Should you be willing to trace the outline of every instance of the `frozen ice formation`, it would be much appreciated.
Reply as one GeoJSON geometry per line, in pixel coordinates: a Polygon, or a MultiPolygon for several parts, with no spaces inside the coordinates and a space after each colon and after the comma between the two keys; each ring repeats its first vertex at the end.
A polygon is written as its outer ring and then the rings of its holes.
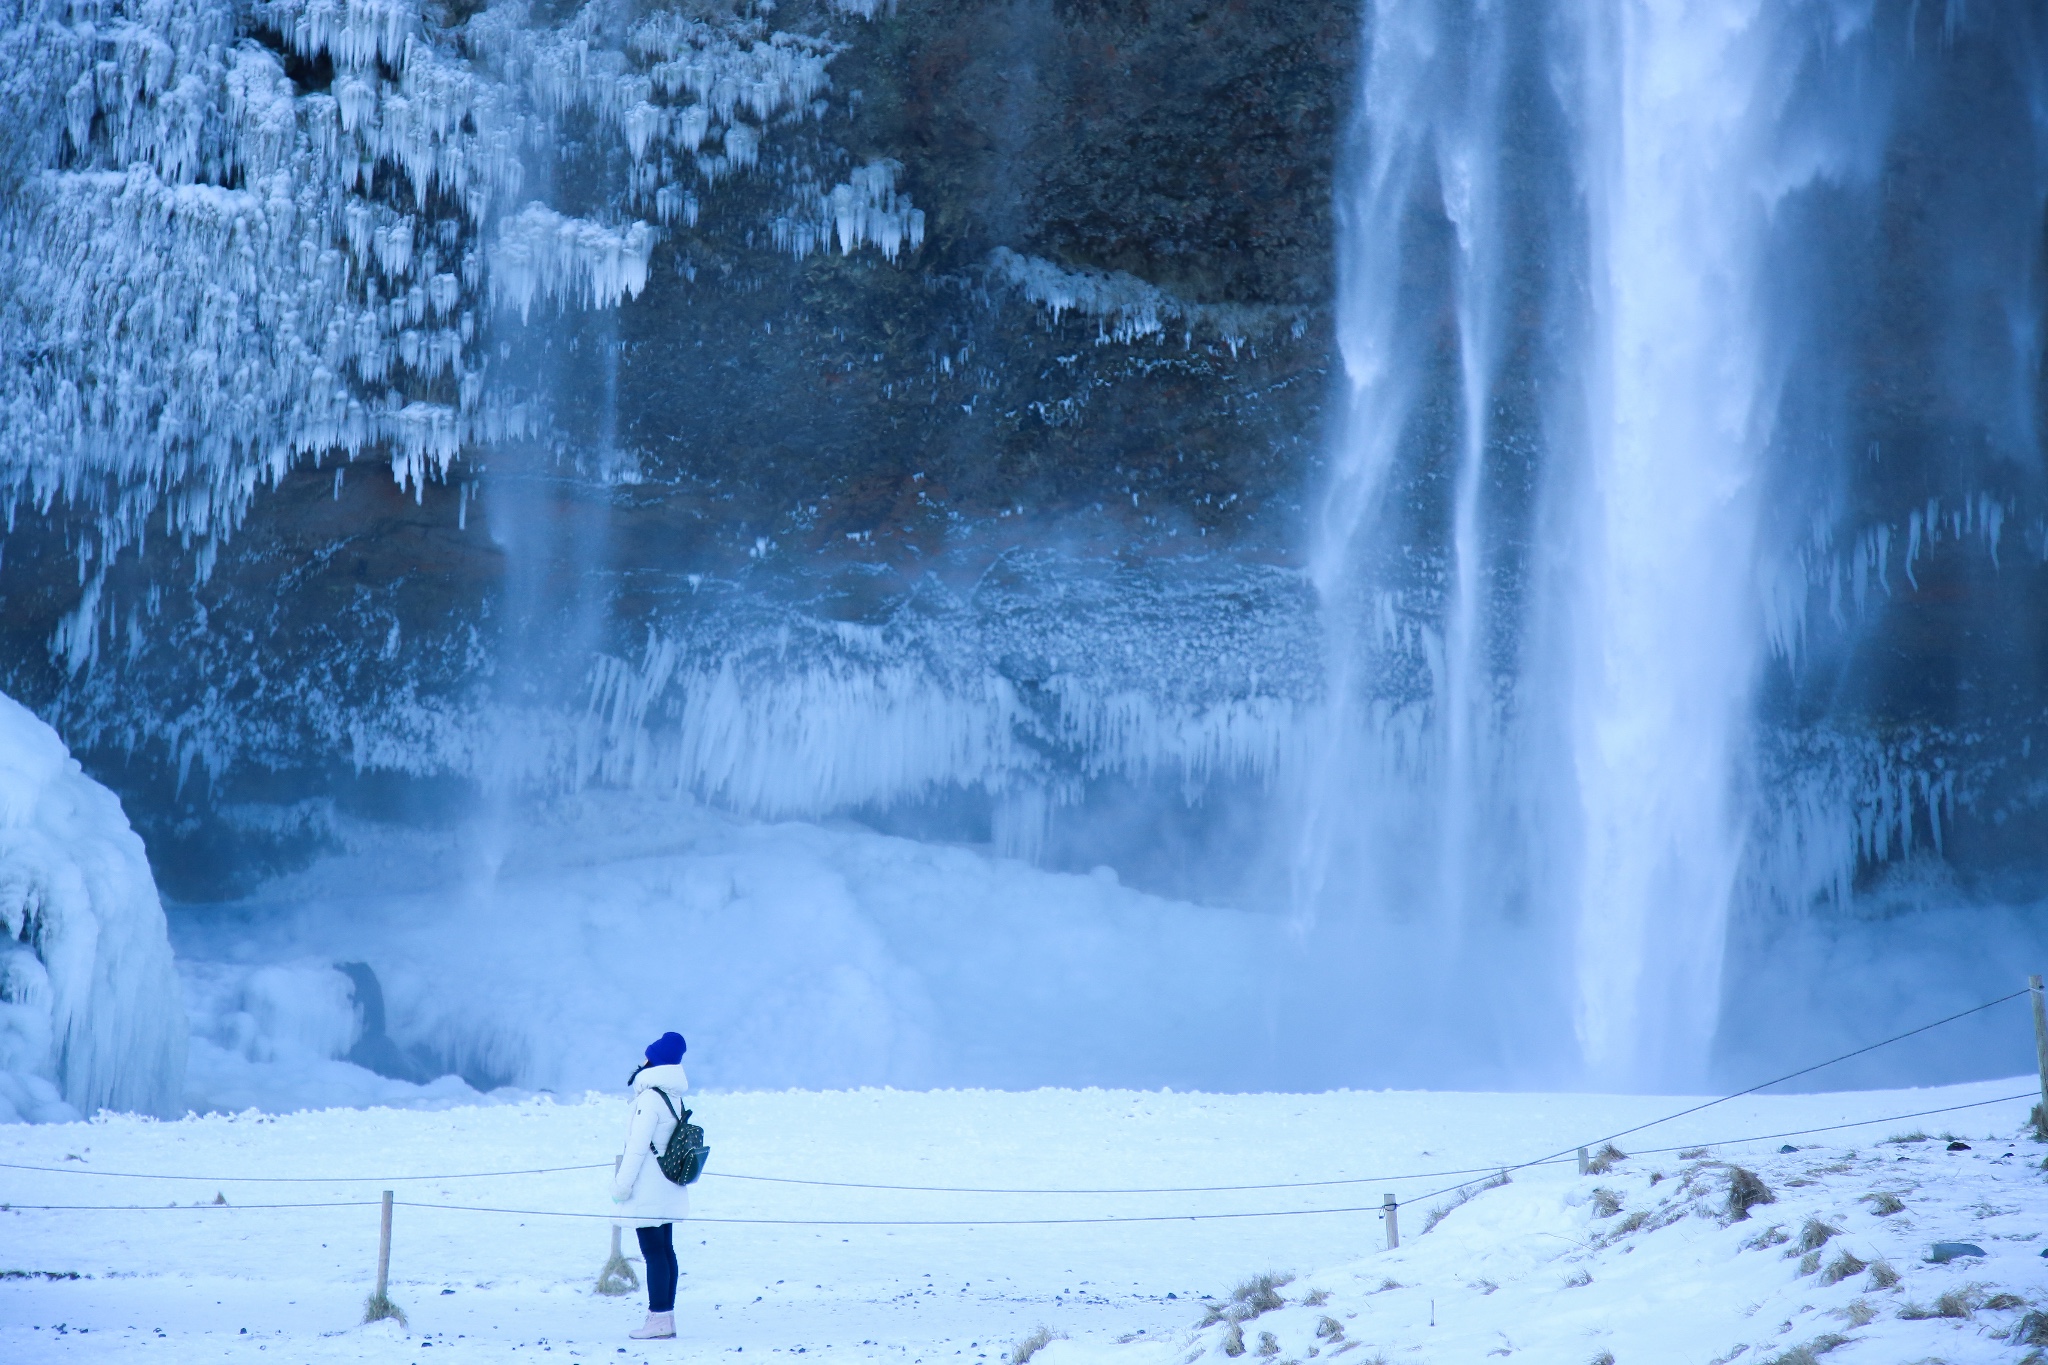
{"type": "Polygon", "coordinates": [[[993,276],[1019,289],[1027,299],[1044,307],[1056,323],[1069,311],[1098,321],[1098,340],[1128,344],[1165,334],[1169,321],[1181,324],[1183,344],[1191,344],[1197,329],[1213,334],[1235,354],[1253,337],[1290,325],[1298,336],[1306,318],[1305,310],[1266,305],[1193,303],[1127,272],[1066,268],[1044,258],[1023,255],[1003,246],[992,251],[989,264],[993,276]]]}
{"type": "Polygon", "coordinates": [[[825,190],[814,183],[801,186],[793,204],[773,225],[775,244],[799,258],[836,244],[840,254],[848,254],[866,245],[873,245],[889,260],[894,261],[907,244],[913,251],[922,245],[925,233],[925,214],[896,189],[896,179],[902,169],[899,163],[886,159],[872,162],[853,171],[847,181],[825,190]]]}
{"type": "Polygon", "coordinates": [[[60,1121],[106,1108],[173,1114],[181,1100],[186,1048],[186,1026],[163,913],[141,840],[131,829],[116,795],[85,775],[54,731],[16,701],[0,695],[0,1121],[60,1121]]]}
{"type": "MultiPolygon", "coordinates": [[[[257,490],[306,457],[384,455],[403,485],[442,475],[460,449],[529,430],[534,410],[492,386],[484,336],[497,310],[524,321],[538,305],[607,308],[642,291],[657,235],[697,224],[702,191],[760,168],[771,125],[821,113],[833,42],[768,27],[766,6],[636,13],[616,0],[593,0],[559,25],[537,24],[520,0],[506,0],[448,28],[408,0],[0,0],[0,355],[0,499],[46,510],[59,498],[96,514],[96,533],[77,547],[83,572],[98,573],[157,516],[166,533],[207,541],[236,524],[257,490]],[[592,217],[572,218],[536,200],[532,169],[560,156],[562,128],[583,141],[622,146],[627,170],[592,217]]],[[[798,256],[831,239],[845,252],[871,245],[892,259],[922,239],[922,217],[896,188],[894,163],[873,162],[833,189],[792,159],[773,173],[791,180],[807,226],[784,243],[798,256]]],[[[97,627],[88,608],[64,635],[73,670],[92,659],[97,627]]]]}

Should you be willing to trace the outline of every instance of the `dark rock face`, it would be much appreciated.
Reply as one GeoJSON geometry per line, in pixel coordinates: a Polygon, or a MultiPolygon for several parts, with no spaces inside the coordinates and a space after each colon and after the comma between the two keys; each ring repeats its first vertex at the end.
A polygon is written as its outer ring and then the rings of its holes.
{"type": "MultiPolygon", "coordinates": [[[[698,233],[659,263],[647,294],[598,327],[616,326],[619,441],[642,459],[641,510],[652,499],[713,500],[716,509],[678,510],[672,519],[811,548],[869,533],[927,555],[949,522],[1015,511],[1049,516],[1100,504],[1124,509],[1141,540],[1152,530],[1285,544],[1326,398],[1332,236],[1329,192],[1340,114],[1347,103],[1357,15],[1352,5],[934,4],[908,5],[861,34],[833,70],[839,88],[861,93],[843,142],[857,158],[893,156],[930,225],[926,248],[898,263],[828,254],[795,266],[740,227],[698,233]],[[1133,343],[1104,342],[1102,322],[1076,312],[1057,322],[990,269],[997,247],[1079,271],[1124,271],[1191,305],[1237,305],[1257,324],[1235,347],[1206,325],[1175,326],[1133,343]]],[[[604,420],[585,400],[563,413],[573,441],[604,420]]],[[[593,400],[605,387],[593,377],[572,385],[593,400]]]]}
{"type": "MultiPolygon", "coordinates": [[[[871,251],[793,259],[768,241],[772,175],[722,187],[700,224],[658,247],[647,291],[615,312],[500,320],[498,341],[551,413],[552,436],[528,447],[472,451],[415,502],[375,463],[299,470],[265,493],[207,570],[201,548],[155,539],[117,565],[105,584],[97,658],[74,673],[53,658],[48,641],[81,594],[64,507],[16,524],[0,577],[1,687],[45,713],[127,803],[174,897],[216,897],[312,849],[318,833],[223,824],[221,807],[317,799],[366,816],[459,815],[469,781],[391,774],[361,736],[421,707],[446,715],[496,699],[570,703],[582,673],[506,675],[505,658],[554,648],[560,620],[598,597],[603,635],[576,644],[627,651],[705,574],[848,620],[885,618],[929,568],[969,576],[1007,546],[1056,538],[1081,554],[1289,556],[1319,442],[1330,381],[1331,180],[1356,54],[1356,3],[911,0],[866,24],[786,5],[778,20],[832,31],[849,43],[831,71],[847,105],[782,133],[847,166],[889,156],[929,224],[925,245],[889,263],[871,251]],[[1158,329],[1118,337],[1117,320],[1081,306],[1056,314],[993,264],[996,249],[1162,301],[1158,329]]],[[[609,149],[596,137],[553,181],[564,210],[600,208],[609,149]]]]}

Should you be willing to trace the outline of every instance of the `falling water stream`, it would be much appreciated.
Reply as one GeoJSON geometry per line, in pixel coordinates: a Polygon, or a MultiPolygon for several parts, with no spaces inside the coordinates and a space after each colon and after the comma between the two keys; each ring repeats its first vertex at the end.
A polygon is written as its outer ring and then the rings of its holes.
{"type": "Polygon", "coordinates": [[[1840,349],[1810,324],[1828,302],[1824,217],[1814,206],[1870,193],[1890,96],[1939,22],[1918,7],[1748,0],[1382,0],[1367,16],[1362,82],[1340,193],[1339,334],[1347,393],[1308,553],[1329,636],[1328,690],[1291,863],[1297,923],[1361,916],[1402,927],[1384,946],[1420,955],[1404,971],[1443,984],[1505,969],[1527,984],[1554,972],[1562,993],[1524,985],[1496,1019],[1495,1051],[1517,1033],[1568,1032],[1581,1079],[1621,1088],[1691,1083],[1704,1075],[1722,1007],[1724,957],[1752,839],[1767,818],[1758,796],[1759,686],[1791,653],[1771,638],[1764,601],[1806,537],[1847,540],[1840,451],[1854,442],[1850,404],[1816,425],[1812,387],[1795,396],[1807,416],[1795,438],[1780,430],[1794,368],[1848,388],[1840,349]]]}

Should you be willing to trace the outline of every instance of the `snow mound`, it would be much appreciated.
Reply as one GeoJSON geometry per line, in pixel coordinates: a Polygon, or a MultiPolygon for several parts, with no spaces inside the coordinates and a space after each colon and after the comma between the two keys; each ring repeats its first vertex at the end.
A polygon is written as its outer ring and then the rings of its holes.
{"type": "Polygon", "coordinates": [[[1495,1356],[1563,1362],[1694,1361],[1805,1365],[1839,1350],[1843,1364],[1915,1360],[2010,1362],[2015,1338],[2039,1331],[2040,1219],[2048,1210],[2032,1144],[1994,1139],[1973,1147],[1912,1132],[1861,1151],[1832,1146],[1723,1160],[1708,1149],[1619,1161],[1596,1176],[1542,1168],[1472,1185],[1402,1211],[1403,1246],[1314,1275],[1250,1274],[1231,1294],[1214,1296],[1187,1331],[1119,1341],[1053,1341],[1032,1357],[1036,1365],[1224,1365],[1244,1357],[1286,1365],[1348,1356],[1347,1365],[1410,1359],[1478,1360],[1495,1356]],[[1947,1238],[1966,1239],[1964,1256],[1942,1257],[1947,1238]],[[1746,1185],[1755,1204],[1734,1197],[1746,1185]]]}
{"type": "Polygon", "coordinates": [[[141,840],[130,826],[115,795],[85,775],[55,732],[14,700],[0,695],[0,1122],[69,1120],[102,1108],[173,1113],[182,1094],[186,1037],[166,923],[141,840]]]}

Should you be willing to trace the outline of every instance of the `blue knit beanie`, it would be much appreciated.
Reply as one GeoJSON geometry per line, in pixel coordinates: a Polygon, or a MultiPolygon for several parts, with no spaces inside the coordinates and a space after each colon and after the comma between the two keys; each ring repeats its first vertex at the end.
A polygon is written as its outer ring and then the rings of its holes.
{"type": "Polygon", "coordinates": [[[678,1033],[671,1031],[665,1033],[645,1050],[646,1063],[651,1067],[678,1064],[687,1050],[686,1040],[678,1033]]]}

